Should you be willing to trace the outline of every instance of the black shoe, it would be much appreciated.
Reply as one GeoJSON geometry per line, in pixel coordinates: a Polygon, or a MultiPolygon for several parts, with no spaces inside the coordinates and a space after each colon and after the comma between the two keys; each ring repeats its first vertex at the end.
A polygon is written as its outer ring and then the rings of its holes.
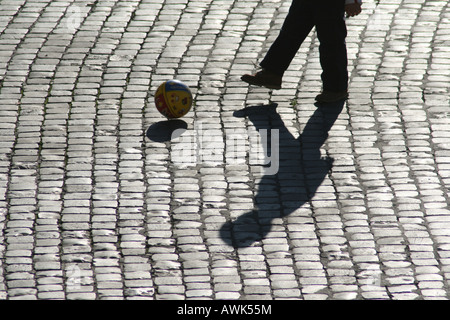
{"type": "Polygon", "coordinates": [[[325,89],[322,93],[317,96],[316,97],[316,101],[320,103],[330,103],[342,101],[347,99],[348,97],[348,92],[347,90],[338,92],[326,91],[325,89]]]}
{"type": "Polygon", "coordinates": [[[273,73],[263,69],[262,70],[258,72],[254,75],[250,75],[246,74],[241,77],[241,80],[249,84],[267,88],[269,89],[273,89],[277,90],[281,89],[282,77],[282,76],[273,73]]]}

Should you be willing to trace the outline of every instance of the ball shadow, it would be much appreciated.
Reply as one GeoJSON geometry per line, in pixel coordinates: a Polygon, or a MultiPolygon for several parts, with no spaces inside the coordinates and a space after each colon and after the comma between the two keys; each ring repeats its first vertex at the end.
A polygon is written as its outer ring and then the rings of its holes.
{"type": "Polygon", "coordinates": [[[171,120],[161,121],[151,125],[148,129],[146,133],[147,139],[148,137],[151,141],[158,142],[166,142],[178,137],[182,135],[186,131],[188,126],[186,122],[182,120],[178,119],[171,120]]]}

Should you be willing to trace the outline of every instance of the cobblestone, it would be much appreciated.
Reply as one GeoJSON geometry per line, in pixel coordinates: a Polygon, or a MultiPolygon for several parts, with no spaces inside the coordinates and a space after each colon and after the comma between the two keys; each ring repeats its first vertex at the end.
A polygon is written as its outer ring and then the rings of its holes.
{"type": "Polygon", "coordinates": [[[450,184],[449,119],[450,53],[448,49],[450,7],[447,1],[365,0],[361,16],[347,19],[350,84],[350,96],[340,112],[314,106],[314,99],[321,86],[317,36],[311,32],[284,77],[283,89],[274,91],[245,86],[238,77],[251,71],[275,38],[291,3],[284,0],[219,1],[203,0],[61,1],[3,0],[0,7],[0,271],[0,299],[294,299],[313,300],[336,299],[447,299],[449,295],[450,217],[448,192],[450,184]],[[186,82],[194,96],[194,108],[181,120],[165,121],[154,106],[153,94],[161,82],[174,78],[186,82]],[[262,156],[276,153],[280,156],[276,174],[264,174],[262,156]],[[180,161],[177,153],[189,137],[196,162],[180,161]],[[277,129],[278,144],[270,149],[256,138],[265,130],[274,138],[277,129]]]}

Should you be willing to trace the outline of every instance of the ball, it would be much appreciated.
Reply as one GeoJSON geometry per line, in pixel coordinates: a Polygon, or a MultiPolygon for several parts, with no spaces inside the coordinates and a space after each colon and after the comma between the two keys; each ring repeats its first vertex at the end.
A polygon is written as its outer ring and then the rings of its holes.
{"type": "Polygon", "coordinates": [[[191,91],[188,86],[180,81],[176,80],[169,80],[162,83],[158,88],[154,97],[155,101],[156,107],[160,113],[169,119],[179,118],[185,116],[190,110],[192,106],[192,100],[193,100],[191,91]]]}

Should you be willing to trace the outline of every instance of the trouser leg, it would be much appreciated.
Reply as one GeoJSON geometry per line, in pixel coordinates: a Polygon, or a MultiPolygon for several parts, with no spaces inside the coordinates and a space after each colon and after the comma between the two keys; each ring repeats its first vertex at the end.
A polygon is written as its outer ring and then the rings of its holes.
{"type": "Polygon", "coordinates": [[[344,0],[332,0],[333,2],[326,6],[326,10],[318,6],[321,1],[317,1],[315,10],[317,35],[320,42],[319,50],[320,52],[320,61],[323,72],[321,76],[323,83],[323,89],[329,91],[338,92],[347,90],[348,84],[348,63],[346,43],[347,30],[344,18],[344,0]]]}
{"type": "Polygon", "coordinates": [[[278,36],[271,46],[263,60],[261,61],[260,66],[276,74],[281,75],[286,71],[295,56],[301,45],[312,29],[314,25],[313,17],[311,13],[311,2],[302,0],[293,0],[287,16],[285,20],[278,36]]]}

